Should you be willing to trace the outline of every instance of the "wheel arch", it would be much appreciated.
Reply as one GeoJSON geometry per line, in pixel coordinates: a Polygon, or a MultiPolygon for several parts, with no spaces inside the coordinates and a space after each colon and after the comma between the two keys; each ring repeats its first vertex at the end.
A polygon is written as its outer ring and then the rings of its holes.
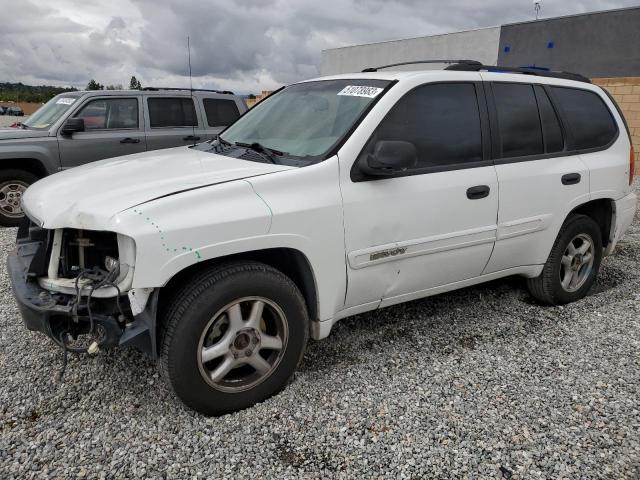
{"type": "Polygon", "coordinates": [[[2,159],[0,162],[0,171],[12,169],[25,171],[34,175],[40,179],[48,175],[48,171],[42,162],[35,158],[28,157],[26,158],[14,158],[2,159]]]}
{"type": "Polygon", "coordinates": [[[615,209],[615,200],[608,198],[600,198],[588,201],[575,207],[570,211],[565,220],[574,214],[580,214],[588,216],[596,222],[600,228],[602,236],[602,246],[606,249],[613,240],[613,236],[615,223],[614,221],[615,209]]]}
{"type": "Polygon", "coordinates": [[[286,247],[277,247],[237,253],[214,258],[188,266],[171,277],[167,283],[160,289],[158,310],[160,317],[166,306],[188,278],[192,277],[201,271],[226,262],[255,261],[268,265],[280,271],[291,279],[299,289],[305,300],[309,318],[313,321],[318,320],[319,305],[317,285],[313,269],[306,255],[297,249],[286,247]]]}

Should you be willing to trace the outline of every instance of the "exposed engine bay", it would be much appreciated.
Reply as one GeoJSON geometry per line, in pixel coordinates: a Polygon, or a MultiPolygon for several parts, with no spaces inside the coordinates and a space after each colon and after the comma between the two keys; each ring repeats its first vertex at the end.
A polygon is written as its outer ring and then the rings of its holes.
{"type": "MultiPolygon", "coordinates": [[[[17,236],[17,255],[9,259],[9,268],[12,275],[23,275],[23,282],[14,282],[14,292],[26,301],[22,307],[28,328],[44,332],[64,349],[63,373],[66,360],[67,352],[94,354],[100,349],[129,343],[155,356],[155,345],[152,339],[153,322],[144,314],[151,292],[147,289],[131,289],[135,259],[135,243],[128,237],[112,232],[71,229],[44,230],[27,219],[19,228],[17,236]],[[16,289],[16,285],[22,285],[21,291],[16,289]]],[[[155,310],[147,313],[155,317],[155,310]]]]}

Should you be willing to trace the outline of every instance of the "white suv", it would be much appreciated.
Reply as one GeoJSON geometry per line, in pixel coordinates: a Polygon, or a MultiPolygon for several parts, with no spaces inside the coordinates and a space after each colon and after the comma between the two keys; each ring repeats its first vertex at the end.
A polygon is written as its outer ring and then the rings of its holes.
{"type": "Polygon", "coordinates": [[[46,333],[67,351],[92,352],[116,345],[133,345],[159,360],[176,394],[189,406],[208,415],[246,408],[280,391],[292,376],[302,356],[308,337],[323,339],[340,318],[511,275],[526,276],[533,297],[546,304],[561,304],[585,297],[594,281],[603,255],[610,254],[633,219],[637,199],[632,191],[633,151],[623,117],[607,93],[577,75],[490,67],[463,61],[440,71],[368,72],[315,79],[286,87],[250,110],[212,142],[91,163],[38,181],[24,194],[23,207],[29,219],[18,231],[17,248],[8,260],[14,291],[27,328],[46,333]]]}

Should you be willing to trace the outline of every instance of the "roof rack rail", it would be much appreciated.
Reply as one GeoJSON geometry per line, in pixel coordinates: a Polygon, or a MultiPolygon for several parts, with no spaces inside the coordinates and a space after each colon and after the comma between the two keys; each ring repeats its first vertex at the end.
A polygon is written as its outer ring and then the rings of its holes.
{"type": "Polygon", "coordinates": [[[221,94],[227,94],[234,95],[233,91],[225,91],[209,89],[200,89],[180,88],[158,87],[145,87],[141,89],[144,91],[196,91],[209,92],[221,94]]]}
{"type": "Polygon", "coordinates": [[[493,66],[480,64],[460,63],[455,63],[446,67],[445,70],[464,71],[480,71],[484,70],[489,72],[510,73],[518,73],[527,75],[565,79],[588,83],[592,83],[590,79],[580,74],[568,72],[547,70],[537,67],[515,67],[493,66]]]}
{"type": "Polygon", "coordinates": [[[418,64],[456,64],[473,66],[478,65],[482,65],[482,63],[474,60],[462,60],[440,59],[429,59],[427,60],[421,60],[404,62],[373,67],[366,68],[361,72],[377,72],[378,70],[392,67],[399,66],[418,64]]]}

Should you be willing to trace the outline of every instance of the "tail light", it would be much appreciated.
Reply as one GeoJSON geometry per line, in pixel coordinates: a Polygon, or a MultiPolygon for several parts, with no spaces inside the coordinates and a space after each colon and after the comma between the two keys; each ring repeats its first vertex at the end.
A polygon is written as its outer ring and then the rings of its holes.
{"type": "Polygon", "coordinates": [[[632,144],[630,149],[629,168],[629,185],[631,185],[633,181],[634,177],[635,163],[635,154],[634,149],[632,144]]]}

